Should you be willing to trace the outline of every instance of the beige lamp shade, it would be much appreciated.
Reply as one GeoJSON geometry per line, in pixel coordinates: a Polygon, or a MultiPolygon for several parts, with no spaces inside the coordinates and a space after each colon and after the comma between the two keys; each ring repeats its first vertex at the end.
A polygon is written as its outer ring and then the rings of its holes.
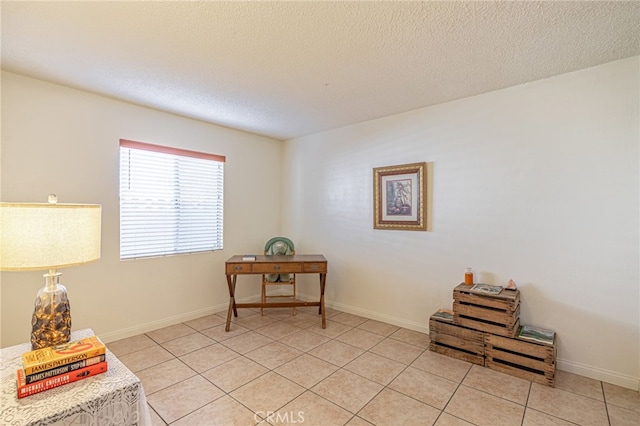
{"type": "Polygon", "coordinates": [[[73,204],[26,203],[0,203],[0,270],[11,271],[43,270],[67,267],[94,261],[100,258],[101,236],[101,205],[73,204]]]}

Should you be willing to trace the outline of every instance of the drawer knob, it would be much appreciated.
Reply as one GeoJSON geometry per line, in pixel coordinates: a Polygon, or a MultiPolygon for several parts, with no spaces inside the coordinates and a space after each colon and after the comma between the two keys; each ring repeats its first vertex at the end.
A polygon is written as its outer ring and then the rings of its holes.
{"type": "Polygon", "coordinates": [[[319,266],[317,265],[311,265],[311,269],[314,270],[320,269],[319,268],[319,266]]]}
{"type": "Polygon", "coordinates": [[[280,265],[274,265],[273,269],[274,267],[274,271],[275,269],[276,271],[280,270],[281,266],[280,268],[280,265]]]}
{"type": "Polygon", "coordinates": [[[242,266],[238,265],[236,265],[234,269],[236,270],[234,271],[240,271],[244,268],[242,266]]]}

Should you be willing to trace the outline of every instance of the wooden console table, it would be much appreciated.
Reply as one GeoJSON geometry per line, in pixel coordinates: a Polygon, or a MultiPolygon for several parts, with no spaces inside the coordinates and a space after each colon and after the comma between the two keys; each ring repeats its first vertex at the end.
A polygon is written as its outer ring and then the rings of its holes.
{"type": "Polygon", "coordinates": [[[237,318],[237,308],[256,308],[312,306],[318,306],[322,319],[322,329],[326,328],[324,296],[327,268],[327,259],[322,255],[257,255],[255,261],[243,261],[243,256],[235,255],[226,261],[225,270],[230,297],[227,319],[225,331],[229,331],[232,313],[237,318]],[[248,303],[235,303],[235,292],[237,276],[243,275],[281,274],[292,273],[296,274],[309,273],[319,273],[320,285],[320,300],[315,302],[298,301],[294,302],[248,303]]]}

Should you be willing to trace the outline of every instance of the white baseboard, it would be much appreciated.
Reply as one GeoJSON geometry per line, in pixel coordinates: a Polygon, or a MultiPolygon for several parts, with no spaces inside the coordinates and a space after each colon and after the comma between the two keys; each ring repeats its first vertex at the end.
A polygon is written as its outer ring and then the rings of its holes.
{"type": "Polygon", "coordinates": [[[226,311],[228,307],[228,302],[210,307],[154,321],[142,324],[132,327],[111,332],[100,334],[100,339],[105,343],[111,342],[149,332],[163,328],[217,313],[222,311],[226,311]]]}
{"type": "Polygon", "coordinates": [[[325,303],[326,307],[336,309],[348,313],[383,322],[427,334],[429,333],[429,329],[428,324],[426,325],[404,319],[378,313],[373,311],[365,310],[338,303],[326,301],[325,303]]]}
{"type": "MultiPolygon", "coordinates": [[[[220,312],[228,309],[228,302],[171,317],[108,333],[100,334],[100,338],[106,343],[134,336],[220,312]]],[[[557,358],[557,368],[562,371],[572,373],[637,391],[640,390],[640,378],[625,375],[612,371],[557,358]]],[[[428,325],[411,321],[404,319],[354,307],[335,302],[326,301],[326,307],[336,309],[348,313],[383,322],[427,334],[429,333],[428,325]]],[[[247,297],[237,301],[241,303],[247,303],[259,301],[259,295],[247,297]]],[[[300,300],[315,301],[316,297],[301,294],[297,296],[300,300]]]]}
{"type": "MultiPolygon", "coordinates": [[[[576,374],[604,382],[616,385],[636,391],[640,391],[640,378],[626,375],[616,372],[557,358],[556,362],[558,370],[576,374]]],[[[364,310],[350,306],[326,301],[326,306],[345,312],[376,320],[428,334],[429,332],[428,325],[412,322],[407,320],[386,315],[382,315],[376,312],[364,310]]]]}
{"type": "Polygon", "coordinates": [[[635,378],[631,376],[625,375],[612,371],[557,358],[556,361],[558,370],[575,374],[612,384],[616,385],[636,391],[640,391],[640,378],[635,378]]]}
{"type": "MultiPolygon", "coordinates": [[[[226,301],[220,304],[194,311],[158,320],[128,328],[106,333],[100,333],[100,339],[105,343],[107,343],[145,333],[199,318],[221,312],[226,312],[228,308],[228,302],[226,301]]],[[[260,301],[260,295],[256,295],[237,300],[238,303],[251,303],[260,301]]]]}

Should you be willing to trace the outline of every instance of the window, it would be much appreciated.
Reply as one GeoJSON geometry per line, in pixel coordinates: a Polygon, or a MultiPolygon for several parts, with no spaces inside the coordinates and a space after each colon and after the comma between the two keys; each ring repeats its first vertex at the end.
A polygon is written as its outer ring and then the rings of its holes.
{"type": "Polygon", "coordinates": [[[223,198],[224,156],[196,152],[125,140],[120,140],[120,259],[127,259],[218,250],[223,249],[223,198]]]}

